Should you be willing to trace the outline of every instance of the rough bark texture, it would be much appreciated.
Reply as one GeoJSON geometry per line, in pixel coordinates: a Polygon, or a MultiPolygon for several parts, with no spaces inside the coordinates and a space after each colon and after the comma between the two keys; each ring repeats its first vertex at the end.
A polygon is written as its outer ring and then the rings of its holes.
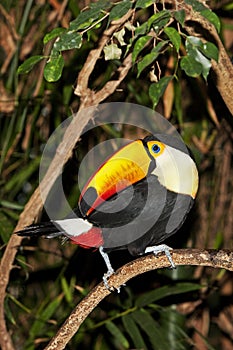
{"type": "MultiPolygon", "coordinates": [[[[64,349],[66,345],[72,337],[78,330],[80,326],[88,316],[103,299],[110,294],[110,291],[106,289],[102,282],[93,289],[91,291],[76,307],[59,330],[56,335],[45,349],[48,350],[59,350],[64,349]]],[[[180,250],[174,250],[172,253],[172,259],[177,266],[186,265],[192,265],[207,266],[215,268],[223,268],[230,271],[233,271],[233,252],[224,250],[219,251],[213,250],[185,249],[180,250]]],[[[113,275],[109,279],[109,286],[117,289],[132,278],[149,271],[161,268],[169,267],[169,262],[165,255],[162,255],[158,257],[152,254],[138,259],[123,266],[113,275]]]]}

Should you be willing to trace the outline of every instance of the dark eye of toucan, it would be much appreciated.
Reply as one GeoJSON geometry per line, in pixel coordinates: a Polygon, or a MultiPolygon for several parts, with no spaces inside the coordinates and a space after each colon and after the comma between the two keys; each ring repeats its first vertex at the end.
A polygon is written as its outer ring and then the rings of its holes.
{"type": "Polygon", "coordinates": [[[158,144],[154,144],[152,147],[152,151],[155,153],[159,153],[160,151],[160,146],[158,144]]]}

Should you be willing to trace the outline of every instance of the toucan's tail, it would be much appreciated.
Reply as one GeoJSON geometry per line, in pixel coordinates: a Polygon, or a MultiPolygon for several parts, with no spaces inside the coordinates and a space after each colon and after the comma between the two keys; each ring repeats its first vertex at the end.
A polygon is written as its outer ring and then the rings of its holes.
{"type": "Polygon", "coordinates": [[[15,232],[17,235],[27,237],[36,237],[43,236],[47,238],[53,238],[64,234],[64,232],[60,231],[59,230],[57,226],[55,226],[51,221],[49,222],[43,222],[38,224],[34,224],[30,225],[19,231],[15,232]]]}

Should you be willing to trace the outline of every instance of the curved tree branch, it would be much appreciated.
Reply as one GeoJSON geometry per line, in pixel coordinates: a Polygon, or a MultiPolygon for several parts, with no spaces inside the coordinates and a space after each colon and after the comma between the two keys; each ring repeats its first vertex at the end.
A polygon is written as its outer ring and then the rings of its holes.
{"type": "MultiPolygon", "coordinates": [[[[101,90],[97,92],[90,90],[88,85],[90,76],[94,69],[97,62],[100,57],[105,46],[111,38],[114,33],[132,17],[134,10],[130,10],[121,18],[117,20],[111,22],[111,26],[103,32],[102,36],[99,41],[98,48],[91,50],[85,62],[81,71],[78,76],[76,87],[74,91],[75,95],[80,96],[82,104],[86,104],[86,100],[90,99],[90,96],[92,96],[92,103],[97,104],[105,99],[114,92],[117,87],[126,75],[133,64],[132,61],[131,55],[127,55],[121,66],[119,67],[117,71],[120,74],[119,79],[107,82],[101,90]]],[[[87,104],[90,105],[90,103],[87,104]]]]}
{"type": "MultiPolygon", "coordinates": [[[[58,331],[56,335],[46,347],[45,350],[59,350],[64,349],[69,340],[73,337],[87,317],[104,298],[110,294],[110,291],[106,289],[103,282],[90,291],[90,292],[75,308],[58,331]]],[[[221,250],[222,251],[213,250],[187,249],[172,250],[172,257],[174,262],[177,266],[186,265],[192,265],[207,266],[215,268],[223,268],[230,271],[233,271],[233,251],[221,250]]],[[[167,258],[164,254],[159,256],[155,256],[152,254],[144,256],[125,265],[116,271],[116,273],[109,278],[109,286],[111,287],[118,288],[132,278],[149,271],[161,268],[169,267],[169,263],[167,258]]]]}
{"type": "MultiPolygon", "coordinates": [[[[186,14],[185,28],[190,35],[198,36],[205,40],[211,41],[217,46],[219,51],[219,55],[218,62],[212,59],[212,68],[213,72],[212,77],[221,96],[227,107],[233,116],[233,101],[232,97],[233,85],[233,65],[213,24],[212,24],[200,14],[196,12],[194,12],[191,6],[184,3],[179,7],[185,10],[186,14]]],[[[205,5],[207,7],[206,2],[205,5]]]]}

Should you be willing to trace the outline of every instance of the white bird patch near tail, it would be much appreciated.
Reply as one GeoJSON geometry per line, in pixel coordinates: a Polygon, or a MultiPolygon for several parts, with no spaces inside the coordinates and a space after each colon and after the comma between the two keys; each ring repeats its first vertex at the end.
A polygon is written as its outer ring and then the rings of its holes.
{"type": "Polygon", "coordinates": [[[79,236],[88,231],[93,227],[93,225],[87,221],[81,218],[72,218],[68,219],[58,220],[52,221],[54,225],[56,225],[60,231],[65,232],[63,233],[69,237],[75,237],[79,236]]]}

